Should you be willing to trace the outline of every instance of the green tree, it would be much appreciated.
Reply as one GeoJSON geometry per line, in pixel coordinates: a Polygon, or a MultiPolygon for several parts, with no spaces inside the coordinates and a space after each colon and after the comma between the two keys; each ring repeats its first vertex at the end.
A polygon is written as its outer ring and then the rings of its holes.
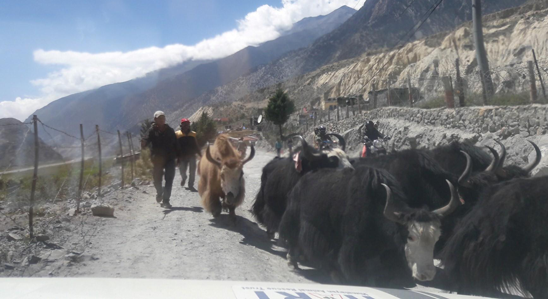
{"type": "Polygon", "coordinates": [[[191,124],[191,130],[195,131],[197,135],[197,141],[199,146],[203,146],[206,142],[214,138],[217,133],[217,129],[215,121],[205,112],[203,112],[198,121],[191,124]]]}
{"type": "Polygon", "coordinates": [[[278,89],[273,97],[270,98],[267,106],[265,110],[265,115],[266,119],[270,121],[279,127],[279,132],[281,137],[283,138],[282,130],[282,126],[286,123],[290,116],[295,110],[295,106],[292,100],[288,96],[282,89],[278,89]]]}

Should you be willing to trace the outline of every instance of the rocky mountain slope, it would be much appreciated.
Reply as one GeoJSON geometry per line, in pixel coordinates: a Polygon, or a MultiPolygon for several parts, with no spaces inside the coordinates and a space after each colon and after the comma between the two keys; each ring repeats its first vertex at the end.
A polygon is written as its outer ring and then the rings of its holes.
{"type": "Polygon", "coordinates": [[[342,7],[328,15],[304,19],[294,25],[292,29],[279,38],[265,43],[257,47],[248,47],[230,56],[210,62],[200,61],[187,62],[180,65],[152,73],[144,77],[126,82],[109,85],[93,90],[69,96],[58,100],[35,112],[45,122],[55,127],[64,128],[71,133],[78,134],[78,124],[83,123],[85,128],[90,128],[99,123],[104,130],[127,129],[138,126],[139,122],[151,116],[155,110],[170,110],[181,103],[185,103],[214,88],[229,83],[242,75],[252,72],[254,68],[266,64],[288,52],[308,45],[321,36],[331,31],[348,19],[356,11],[347,7],[342,7]]]}
{"type": "MultiPolygon", "coordinates": [[[[177,114],[191,114],[205,103],[225,101],[232,102],[254,92],[291,79],[297,76],[314,71],[323,66],[331,69],[333,63],[338,62],[342,65],[349,65],[348,60],[367,51],[379,51],[396,46],[400,40],[413,40],[420,39],[433,34],[451,30],[462,23],[471,19],[471,1],[449,0],[443,1],[440,5],[414,35],[407,35],[413,27],[421,22],[428,14],[434,3],[430,1],[378,0],[368,0],[362,8],[345,23],[330,33],[316,40],[310,47],[289,53],[278,60],[258,69],[252,73],[203,95],[194,101],[193,105],[182,105],[177,114]]],[[[483,0],[483,13],[487,14],[518,6],[526,2],[525,0],[483,0]]]]}
{"type": "MultiPolygon", "coordinates": [[[[443,94],[442,76],[450,76],[456,79],[455,60],[459,57],[461,65],[461,72],[465,82],[465,94],[468,98],[480,95],[481,89],[471,32],[471,21],[450,32],[442,33],[416,41],[386,52],[374,51],[368,52],[358,57],[331,64],[304,75],[242,95],[239,102],[260,102],[266,100],[279,86],[287,91],[299,106],[309,105],[313,102],[317,103],[323,98],[362,94],[367,98],[367,93],[371,88],[371,83],[378,82],[378,89],[385,89],[390,76],[393,88],[407,88],[407,78],[410,77],[412,86],[419,89],[423,101],[433,98],[440,98],[443,94]]],[[[545,81],[548,74],[548,35],[548,0],[534,1],[534,3],[484,16],[484,35],[494,83],[498,95],[508,94],[528,97],[529,83],[527,68],[527,61],[532,60],[531,49],[535,49],[545,81]]],[[[538,81],[539,99],[542,94],[538,81]]]]}
{"type": "MultiPolygon", "coordinates": [[[[18,120],[11,118],[0,119],[0,172],[9,167],[29,166],[34,164],[34,143],[33,132],[24,124],[18,120]]],[[[62,161],[62,156],[41,140],[39,138],[39,160],[41,164],[62,161]]]]}

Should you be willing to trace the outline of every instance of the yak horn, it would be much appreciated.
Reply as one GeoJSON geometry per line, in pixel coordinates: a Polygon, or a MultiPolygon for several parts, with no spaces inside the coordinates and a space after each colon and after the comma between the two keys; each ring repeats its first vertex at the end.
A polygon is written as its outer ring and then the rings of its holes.
{"type": "Polygon", "coordinates": [[[206,150],[206,157],[208,161],[215,165],[219,168],[222,168],[222,166],[220,162],[212,158],[210,151],[210,147],[209,144],[206,150]]]}
{"type": "Polygon", "coordinates": [[[295,135],[298,136],[301,141],[303,149],[302,152],[304,157],[310,160],[314,160],[321,157],[322,154],[320,153],[313,153],[310,148],[310,147],[303,136],[301,135],[295,135]]]}
{"type": "Polygon", "coordinates": [[[500,158],[497,151],[493,148],[492,147],[486,146],[492,154],[493,155],[493,159],[490,164],[485,170],[487,172],[494,172],[501,166],[500,159],[500,158]]]}
{"type": "Polygon", "coordinates": [[[503,167],[506,158],[507,152],[506,153],[506,148],[499,140],[495,140],[495,142],[499,144],[501,147],[501,151],[499,163],[495,168],[496,170],[502,167],[503,167]]]}
{"type": "Polygon", "coordinates": [[[392,192],[389,186],[383,183],[380,184],[385,188],[386,194],[386,202],[384,212],[384,216],[391,221],[393,221],[401,224],[405,224],[405,221],[400,217],[401,213],[401,212],[396,211],[394,204],[392,200],[392,192]]]}
{"type": "Polygon", "coordinates": [[[530,173],[535,167],[537,167],[541,160],[542,156],[542,154],[539,148],[534,142],[531,141],[527,141],[533,146],[536,153],[536,156],[535,160],[523,168],[523,169],[526,173],[530,173]]]}
{"type": "Polygon", "coordinates": [[[338,134],[334,133],[325,134],[328,136],[332,136],[336,137],[339,141],[339,145],[340,145],[343,151],[345,151],[346,143],[344,137],[338,134]]]}
{"type": "Polygon", "coordinates": [[[294,133],[290,134],[288,136],[284,136],[282,135],[281,137],[282,141],[285,141],[297,136],[301,136],[300,135],[299,133],[294,133]]]}
{"type": "Polygon", "coordinates": [[[472,171],[472,164],[470,155],[466,152],[464,151],[460,151],[466,158],[466,167],[464,171],[461,175],[458,180],[458,183],[461,184],[469,179],[470,175],[472,171]]]}
{"type": "Polygon", "coordinates": [[[451,197],[450,201],[447,205],[443,207],[433,211],[433,213],[435,213],[443,217],[450,215],[457,207],[461,205],[460,199],[459,198],[459,194],[457,190],[449,180],[445,180],[448,184],[450,189],[451,197]]]}
{"type": "Polygon", "coordinates": [[[254,158],[255,153],[255,149],[253,145],[251,145],[251,151],[249,157],[242,162],[242,165],[246,164],[248,162],[254,158]]]}

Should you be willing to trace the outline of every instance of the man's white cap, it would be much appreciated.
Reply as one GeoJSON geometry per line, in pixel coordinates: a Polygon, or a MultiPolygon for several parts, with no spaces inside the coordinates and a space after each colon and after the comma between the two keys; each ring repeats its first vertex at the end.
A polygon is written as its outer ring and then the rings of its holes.
{"type": "Polygon", "coordinates": [[[154,119],[156,119],[160,117],[161,116],[165,116],[165,113],[162,111],[156,111],[154,114],[154,119]]]}

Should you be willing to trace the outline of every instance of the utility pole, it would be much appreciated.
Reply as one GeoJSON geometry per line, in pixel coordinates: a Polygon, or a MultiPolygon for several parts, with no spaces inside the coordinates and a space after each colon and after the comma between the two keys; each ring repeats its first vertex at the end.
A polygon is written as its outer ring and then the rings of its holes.
{"type": "Polygon", "coordinates": [[[457,91],[459,99],[459,105],[460,107],[464,107],[465,106],[464,87],[463,80],[461,76],[460,69],[460,61],[458,57],[455,62],[456,70],[457,82],[457,91]]]}
{"type": "Polygon", "coordinates": [[[543,94],[544,100],[545,102],[548,101],[544,84],[543,80],[538,63],[534,49],[532,49],[533,59],[534,57],[534,63],[535,63],[539,78],[539,79],[541,86],[543,94]]]}
{"type": "Polygon", "coordinates": [[[528,61],[529,80],[530,82],[530,99],[531,103],[536,103],[537,101],[538,94],[537,92],[535,75],[534,70],[533,61],[528,61]]]}
{"type": "Polygon", "coordinates": [[[473,23],[474,41],[477,61],[480,72],[480,79],[482,80],[487,98],[491,98],[494,94],[494,87],[490,73],[488,60],[484,42],[483,34],[482,21],[482,15],[481,0],[472,0],[473,12],[473,23]]]}

